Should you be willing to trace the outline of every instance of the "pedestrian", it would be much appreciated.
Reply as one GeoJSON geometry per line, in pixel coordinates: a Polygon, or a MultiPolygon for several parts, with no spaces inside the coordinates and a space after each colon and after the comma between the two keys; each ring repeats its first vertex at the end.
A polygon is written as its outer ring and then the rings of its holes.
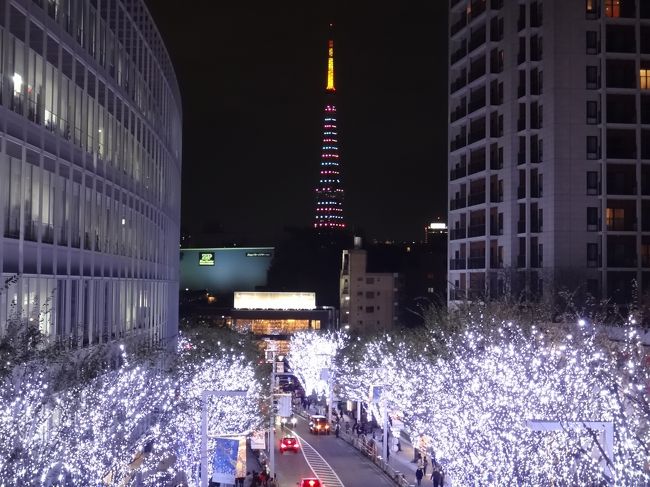
{"type": "Polygon", "coordinates": [[[432,466],[433,470],[431,476],[433,487],[444,487],[444,473],[439,463],[433,462],[432,466]]]}
{"type": "Polygon", "coordinates": [[[428,460],[426,454],[423,457],[423,474],[425,477],[427,472],[428,460]]]}
{"type": "Polygon", "coordinates": [[[424,475],[422,469],[418,467],[415,473],[415,475],[418,487],[419,486],[421,486],[421,482],[424,475]]]}
{"type": "Polygon", "coordinates": [[[335,432],[336,438],[339,438],[340,426],[341,425],[337,422],[335,426],[335,432]]]}

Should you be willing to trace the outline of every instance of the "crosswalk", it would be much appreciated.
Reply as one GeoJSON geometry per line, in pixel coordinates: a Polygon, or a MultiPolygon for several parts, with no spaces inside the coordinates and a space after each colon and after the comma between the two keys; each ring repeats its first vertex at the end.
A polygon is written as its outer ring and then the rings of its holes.
{"type": "Polygon", "coordinates": [[[301,450],[307,463],[318,479],[320,480],[324,487],[345,487],[336,473],[332,468],[314,448],[299,435],[295,434],[299,439],[301,446],[301,450]]]}

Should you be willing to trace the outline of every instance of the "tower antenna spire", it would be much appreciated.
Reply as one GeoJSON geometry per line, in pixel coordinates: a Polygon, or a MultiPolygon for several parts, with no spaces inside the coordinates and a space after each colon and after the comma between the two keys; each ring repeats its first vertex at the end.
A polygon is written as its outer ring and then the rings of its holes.
{"type": "Polygon", "coordinates": [[[330,23],[330,38],[328,42],[328,52],[327,75],[327,80],[326,91],[331,92],[335,92],[334,73],[334,45],[332,32],[333,28],[333,24],[330,23]]]}

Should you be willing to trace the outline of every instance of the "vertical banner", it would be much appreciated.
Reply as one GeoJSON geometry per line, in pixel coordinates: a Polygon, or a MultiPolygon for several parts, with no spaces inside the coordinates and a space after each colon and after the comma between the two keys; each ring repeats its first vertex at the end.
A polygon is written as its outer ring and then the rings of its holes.
{"type": "Polygon", "coordinates": [[[239,439],[239,444],[237,460],[236,467],[236,478],[245,478],[246,474],[247,459],[246,438],[242,436],[239,439]]]}
{"type": "Polygon", "coordinates": [[[212,463],[213,467],[212,481],[228,484],[234,484],[239,450],[240,440],[231,438],[215,438],[215,449],[212,463]]]}
{"type": "Polygon", "coordinates": [[[262,450],[266,449],[266,430],[260,430],[252,433],[251,440],[251,449],[256,450],[262,450]]]}

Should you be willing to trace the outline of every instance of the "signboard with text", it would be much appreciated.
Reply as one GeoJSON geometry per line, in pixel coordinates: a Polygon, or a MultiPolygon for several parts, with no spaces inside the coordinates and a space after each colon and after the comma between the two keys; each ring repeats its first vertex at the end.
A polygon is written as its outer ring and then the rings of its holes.
{"type": "Polygon", "coordinates": [[[199,266],[214,266],[215,264],[215,253],[213,252],[200,252],[199,255],[199,266]]]}

